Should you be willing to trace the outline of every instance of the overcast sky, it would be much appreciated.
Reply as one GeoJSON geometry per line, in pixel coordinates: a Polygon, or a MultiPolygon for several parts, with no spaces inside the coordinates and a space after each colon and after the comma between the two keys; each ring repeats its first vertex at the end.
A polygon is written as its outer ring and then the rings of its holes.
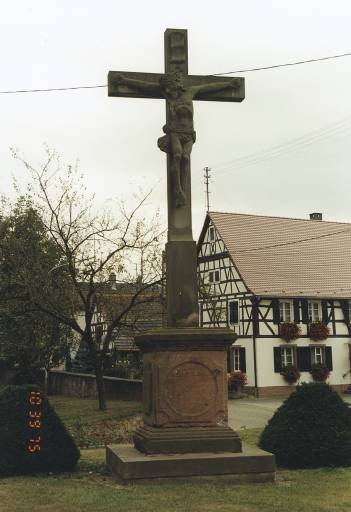
{"type": "MultiPolygon", "coordinates": [[[[2,5],[0,24],[1,91],[106,84],[108,70],[163,72],[163,33],[167,27],[188,29],[189,73],[206,75],[284,63],[351,52],[351,3],[347,0],[267,0],[223,1],[219,2],[179,0],[175,2],[154,0],[129,2],[116,0],[13,0],[2,5]]],[[[246,99],[241,103],[195,102],[195,125],[197,140],[192,153],[192,188],[194,235],[198,236],[205,214],[203,167],[212,167],[211,204],[212,210],[299,217],[306,218],[311,211],[322,211],[326,220],[351,221],[350,175],[351,119],[351,56],[322,62],[255,72],[237,73],[246,78],[246,99]]],[[[0,94],[1,163],[0,192],[11,193],[11,174],[24,181],[25,171],[11,156],[9,147],[16,146],[33,163],[44,159],[43,142],[58,150],[67,163],[79,160],[90,190],[95,191],[101,204],[108,198],[122,196],[127,199],[141,187],[145,191],[155,186],[149,208],[160,206],[166,215],[166,155],[157,149],[157,141],[165,121],[164,100],[107,98],[107,88],[85,90],[24,94],[0,94]]]]}

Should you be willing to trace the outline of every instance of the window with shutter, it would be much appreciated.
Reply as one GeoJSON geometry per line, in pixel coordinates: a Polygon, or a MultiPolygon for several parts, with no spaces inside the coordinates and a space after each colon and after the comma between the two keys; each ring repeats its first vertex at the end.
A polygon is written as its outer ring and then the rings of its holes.
{"type": "Polygon", "coordinates": [[[240,361],[240,348],[238,347],[234,347],[232,351],[233,369],[233,371],[239,371],[241,370],[240,361]]]}
{"type": "Polygon", "coordinates": [[[310,347],[311,357],[311,365],[319,364],[324,366],[325,362],[324,347],[320,346],[312,346],[314,347],[310,347]]]}
{"type": "Polygon", "coordinates": [[[229,304],[229,323],[232,324],[238,324],[239,322],[239,302],[237,301],[230,301],[229,304]]]}
{"type": "Polygon", "coordinates": [[[220,271],[218,270],[214,270],[216,271],[210,271],[208,277],[209,283],[216,283],[220,281],[220,271]]]}
{"type": "Polygon", "coordinates": [[[285,367],[289,365],[294,365],[295,363],[294,351],[294,347],[290,346],[282,346],[281,348],[280,346],[281,352],[281,368],[285,367]]]}
{"type": "Polygon", "coordinates": [[[246,373],[246,351],[244,347],[232,347],[231,350],[231,360],[230,371],[240,371],[244,373],[246,373]]]}

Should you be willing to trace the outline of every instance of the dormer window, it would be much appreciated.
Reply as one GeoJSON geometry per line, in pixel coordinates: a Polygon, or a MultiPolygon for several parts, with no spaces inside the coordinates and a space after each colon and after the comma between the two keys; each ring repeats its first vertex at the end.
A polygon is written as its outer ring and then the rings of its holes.
{"type": "Polygon", "coordinates": [[[215,231],[214,227],[211,226],[209,229],[209,241],[214,241],[215,239],[215,231]]]}

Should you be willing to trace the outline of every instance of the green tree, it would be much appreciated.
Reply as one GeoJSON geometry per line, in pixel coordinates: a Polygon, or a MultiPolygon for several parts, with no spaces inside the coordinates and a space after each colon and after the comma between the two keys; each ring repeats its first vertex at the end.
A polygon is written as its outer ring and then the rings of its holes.
{"type": "Polygon", "coordinates": [[[9,213],[2,212],[0,223],[0,334],[0,354],[16,366],[20,374],[35,382],[38,374],[38,370],[43,369],[45,373],[45,387],[47,387],[47,375],[51,368],[61,362],[74,342],[71,329],[60,322],[58,315],[48,315],[43,309],[41,303],[45,301],[47,307],[60,302],[60,307],[68,312],[74,309],[70,284],[63,268],[53,271],[59,263],[60,257],[55,245],[48,237],[39,213],[28,198],[21,197],[9,213]],[[36,300],[41,295],[41,301],[36,300]]]}

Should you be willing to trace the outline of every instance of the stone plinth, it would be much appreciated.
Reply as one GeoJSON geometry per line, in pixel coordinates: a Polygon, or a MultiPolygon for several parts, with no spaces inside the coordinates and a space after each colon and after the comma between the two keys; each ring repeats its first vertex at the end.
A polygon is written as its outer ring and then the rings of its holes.
{"type": "Polygon", "coordinates": [[[240,438],[227,424],[227,349],[235,339],[235,334],[228,329],[170,328],[151,331],[135,338],[143,354],[144,364],[143,398],[144,402],[144,423],[133,436],[134,445],[116,445],[107,447],[106,458],[108,468],[123,483],[141,483],[170,481],[209,480],[215,482],[220,480],[232,483],[257,482],[273,482],[275,478],[275,460],[273,455],[253,447],[243,447],[240,438]]]}
{"type": "Polygon", "coordinates": [[[228,329],[177,328],[151,331],[136,337],[136,342],[143,353],[144,378],[143,383],[144,415],[144,425],[136,431],[134,438],[135,447],[146,454],[167,453],[241,451],[241,442],[236,433],[227,425],[227,348],[235,339],[233,332],[228,329]]]}
{"type": "Polygon", "coordinates": [[[117,476],[121,483],[149,483],[175,481],[184,482],[203,480],[215,483],[221,481],[231,483],[258,483],[275,482],[275,461],[274,456],[255,447],[244,445],[242,451],[238,453],[201,453],[147,455],[141,453],[131,445],[113,445],[108,447],[106,457],[108,466],[112,473],[117,476]]]}

